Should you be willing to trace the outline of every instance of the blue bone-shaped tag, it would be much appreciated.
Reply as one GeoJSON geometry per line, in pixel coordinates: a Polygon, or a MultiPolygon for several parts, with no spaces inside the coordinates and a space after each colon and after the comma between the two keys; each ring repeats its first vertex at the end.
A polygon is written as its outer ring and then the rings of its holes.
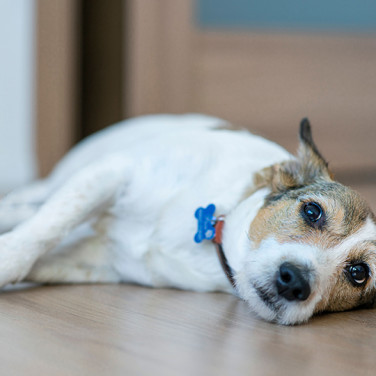
{"type": "Polygon", "coordinates": [[[215,228],[214,226],[216,222],[216,217],[214,217],[214,213],[216,208],[214,204],[210,204],[205,208],[199,207],[195,212],[195,216],[198,222],[197,234],[195,234],[194,241],[197,243],[199,243],[206,239],[209,240],[213,239],[215,235],[215,228]]]}

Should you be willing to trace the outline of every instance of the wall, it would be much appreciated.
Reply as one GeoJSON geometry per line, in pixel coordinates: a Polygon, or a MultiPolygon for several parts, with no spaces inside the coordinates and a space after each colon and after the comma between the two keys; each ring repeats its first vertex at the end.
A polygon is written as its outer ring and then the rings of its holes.
{"type": "Polygon", "coordinates": [[[36,177],[35,141],[33,104],[34,98],[34,58],[33,54],[34,40],[34,12],[35,4],[34,0],[0,0],[0,7],[0,194],[5,192],[14,187],[22,184],[36,177]]]}
{"type": "Polygon", "coordinates": [[[283,30],[309,30],[359,32],[371,32],[376,30],[376,2],[372,0],[330,0],[286,0],[282,1],[276,0],[265,0],[261,1],[245,0],[230,1],[226,0],[196,0],[196,15],[199,26],[205,28],[255,29],[265,29],[269,31],[274,29],[283,30]]]}

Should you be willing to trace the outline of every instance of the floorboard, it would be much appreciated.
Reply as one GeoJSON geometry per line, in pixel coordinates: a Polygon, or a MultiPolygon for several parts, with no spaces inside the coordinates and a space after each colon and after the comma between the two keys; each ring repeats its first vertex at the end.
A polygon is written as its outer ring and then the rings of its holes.
{"type": "Polygon", "coordinates": [[[69,286],[43,286],[2,292],[0,302],[1,361],[0,366],[1,374],[12,375],[182,375],[220,375],[238,374],[261,375],[374,375],[376,364],[376,310],[363,310],[318,316],[303,326],[287,327],[268,323],[259,319],[250,311],[245,303],[234,296],[220,293],[197,293],[163,289],[153,289],[127,285],[89,285],[69,286]]]}

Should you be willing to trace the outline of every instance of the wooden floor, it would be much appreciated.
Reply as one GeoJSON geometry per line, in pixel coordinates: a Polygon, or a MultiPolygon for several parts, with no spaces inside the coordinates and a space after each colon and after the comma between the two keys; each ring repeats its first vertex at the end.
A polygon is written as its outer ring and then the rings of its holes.
{"type": "Polygon", "coordinates": [[[0,375],[132,375],[284,375],[376,375],[376,310],[362,310],[351,312],[323,315],[302,326],[286,327],[264,322],[251,313],[245,303],[233,296],[220,293],[196,293],[171,290],[161,290],[125,285],[87,285],[83,286],[52,286],[36,287],[2,293],[0,301],[0,355],[0,375]]]}

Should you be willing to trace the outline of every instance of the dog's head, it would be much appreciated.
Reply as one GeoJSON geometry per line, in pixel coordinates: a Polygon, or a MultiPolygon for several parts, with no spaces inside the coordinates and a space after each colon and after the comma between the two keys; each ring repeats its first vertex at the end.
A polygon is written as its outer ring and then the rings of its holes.
{"type": "Polygon", "coordinates": [[[251,307],[263,318],[283,324],[293,324],[306,321],[315,313],[326,311],[341,311],[373,303],[375,295],[376,261],[376,232],[375,217],[364,200],[354,191],[333,180],[327,164],[319,152],[313,141],[308,120],[304,119],[301,124],[299,153],[297,158],[265,169],[256,178],[258,186],[267,187],[267,195],[262,206],[252,220],[247,234],[252,250],[248,251],[235,277],[239,294],[250,303],[251,307]]]}

